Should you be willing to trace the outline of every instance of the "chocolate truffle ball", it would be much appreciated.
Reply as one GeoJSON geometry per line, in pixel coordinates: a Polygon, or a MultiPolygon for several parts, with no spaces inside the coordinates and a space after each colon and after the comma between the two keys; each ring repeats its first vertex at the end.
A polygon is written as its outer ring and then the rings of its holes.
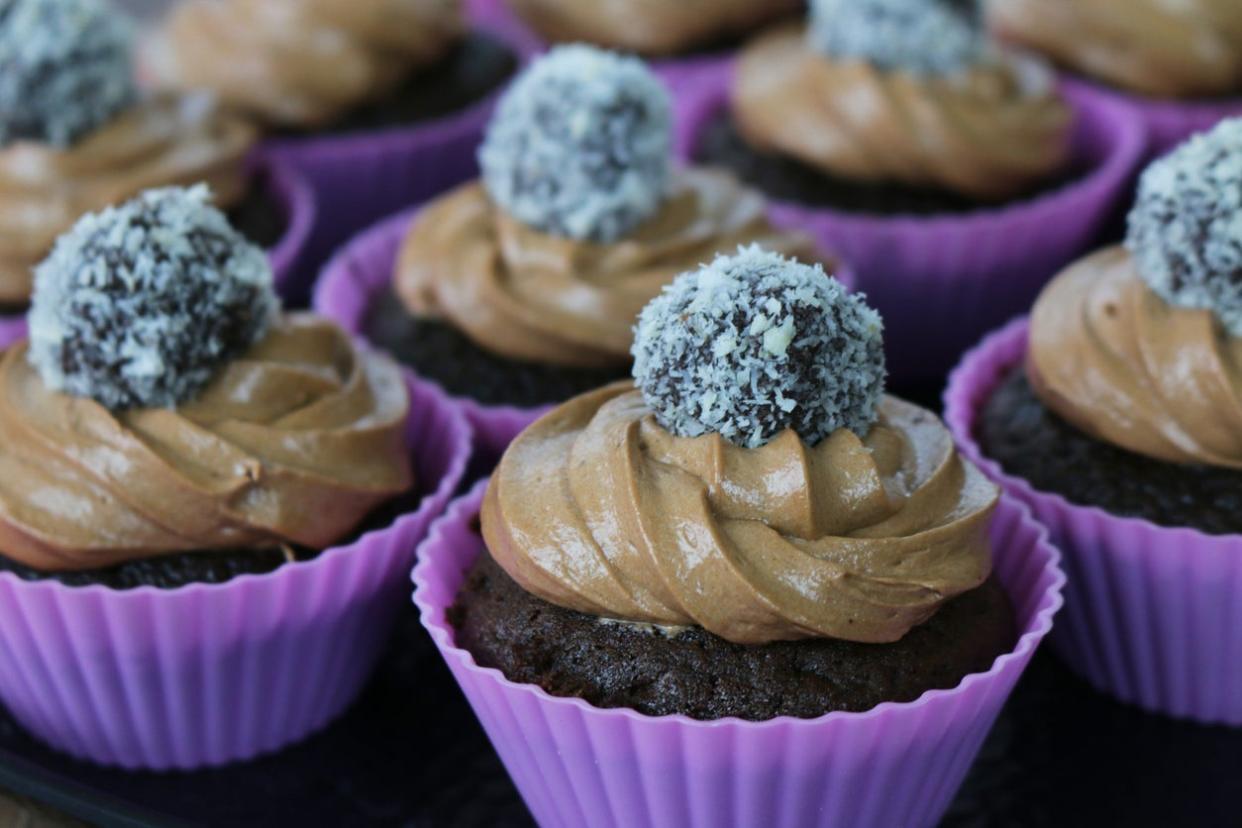
{"type": "Polygon", "coordinates": [[[794,430],[811,446],[842,427],[864,436],[874,421],[884,388],[885,372],[881,318],[860,296],[851,296],[818,265],[805,265],[753,246],[680,276],[642,311],[636,328],[634,377],[660,424],[678,436],[695,437],[715,431],[736,445],[757,449],[787,428],[794,430]]]}
{"type": "Polygon", "coordinates": [[[1141,177],[1136,204],[1130,213],[1126,245],[1136,261],[1139,272],[1154,292],[1173,305],[1212,310],[1230,333],[1242,336],[1242,118],[1224,121],[1208,133],[1197,135],[1168,155],[1150,165],[1141,177]]]}
{"type": "Polygon", "coordinates": [[[975,64],[985,50],[981,28],[971,14],[963,10],[962,4],[938,0],[811,0],[809,37],[812,45],[821,52],[833,58],[863,60],[885,71],[905,71],[920,75],[942,75],[960,72],[975,64]]]}
{"type": "Polygon", "coordinates": [[[626,235],[658,210],[668,189],[671,160],[671,106],[667,90],[641,61],[587,46],[575,45],[555,48],[525,71],[505,94],[490,125],[479,153],[483,181],[492,199],[520,221],[539,230],[578,240],[610,243],[626,235]]]}
{"type": "Polygon", "coordinates": [[[84,216],[56,244],[50,256],[36,268],[32,306],[29,316],[30,359],[48,387],[78,396],[89,397],[114,410],[141,407],[169,407],[191,399],[226,361],[246,350],[263,335],[279,306],[272,289],[272,273],[264,252],[248,242],[231,227],[222,213],[209,205],[206,186],[191,189],[171,188],[148,191],[121,206],[84,216]]]}
{"type": "Polygon", "coordinates": [[[5,0],[0,3],[0,145],[19,140],[29,140],[64,147],[112,118],[135,98],[135,89],[130,60],[131,30],[126,20],[102,0],[5,0]]]}

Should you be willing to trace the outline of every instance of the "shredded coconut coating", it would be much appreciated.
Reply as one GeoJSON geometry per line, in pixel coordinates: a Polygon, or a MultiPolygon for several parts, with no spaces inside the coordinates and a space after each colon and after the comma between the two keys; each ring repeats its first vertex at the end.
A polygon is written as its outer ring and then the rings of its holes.
{"type": "Polygon", "coordinates": [[[261,338],[278,309],[270,266],[263,251],[246,241],[208,201],[210,194],[204,184],[191,189],[173,188],[150,190],[122,205],[84,216],[57,242],[51,255],[36,268],[31,311],[29,315],[30,359],[47,386],[77,396],[92,398],[112,410],[140,407],[171,407],[192,398],[226,361],[244,351],[261,338]]]}
{"type": "Polygon", "coordinates": [[[959,73],[976,64],[985,53],[985,40],[980,26],[960,5],[940,0],[811,0],[809,37],[814,48],[831,57],[866,61],[885,71],[905,71],[919,75],[942,75],[959,73]]]}
{"type": "Polygon", "coordinates": [[[130,61],[132,29],[125,17],[102,0],[0,0],[0,146],[20,139],[44,142],[60,148],[68,146],[81,136],[106,122],[133,101],[137,91],[130,61]]]}
{"type": "Polygon", "coordinates": [[[1154,292],[1173,305],[1211,310],[1232,335],[1242,336],[1242,118],[1228,119],[1207,133],[1197,135],[1166,156],[1150,165],[1141,177],[1136,203],[1129,216],[1126,246],[1135,258],[1139,272],[1154,292]]]}
{"type": "Polygon", "coordinates": [[[479,152],[483,181],[492,199],[525,224],[550,233],[579,240],[609,243],[622,238],[658,210],[668,190],[671,164],[672,110],[668,90],[640,60],[581,45],[556,47],[521,74],[502,99],[479,152]]]}
{"type": "Polygon", "coordinates": [[[881,317],[858,296],[852,296],[818,265],[805,265],[752,245],[679,277],[639,315],[633,351],[635,380],[660,424],[674,434],[688,438],[715,432],[736,445],[758,448],[791,427],[812,447],[841,427],[864,436],[875,420],[886,377],[881,317]]]}

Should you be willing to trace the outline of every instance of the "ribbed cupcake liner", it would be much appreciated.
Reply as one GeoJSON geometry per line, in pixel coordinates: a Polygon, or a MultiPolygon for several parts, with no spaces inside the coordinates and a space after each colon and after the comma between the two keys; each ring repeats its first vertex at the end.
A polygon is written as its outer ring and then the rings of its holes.
{"type": "Polygon", "coordinates": [[[423,498],[417,510],[307,562],[286,565],[266,575],[240,577],[220,585],[197,584],[169,591],[146,587],[121,592],[100,586],[70,588],[53,581],[27,582],[0,572],[0,698],[17,720],[41,741],[82,759],[133,769],[190,769],[250,758],[298,741],[326,725],[352,701],[372,669],[404,600],[416,546],[457,488],[470,457],[471,432],[460,412],[435,388],[410,377],[411,413],[407,431],[423,498]]]}
{"type": "MultiPolygon", "coordinates": [[[[322,263],[356,232],[399,210],[422,203],[477,174],[476,151],[500,94],[499,90],[458,113],[411,126],[340,135],[272,139],[265,143],[266,151],[301,170],[311,181],[320,206],[307,260],[322,263]]],[[[471,2],[468,9],[473,25],[507,44],[523,65],[537,47],[489,3],[471,2]]],[[[305,299],[310,287],[310,279],[301,282],[299,299],[305,299]]]]}
{"type": "MultiPolygon", "coordinates": [[[[1086,171],[1077,180],[1049,193],[1004,207],[943,216],[879,216],[779,202],[772,207],[775,221],[812,233],[825,249],[835,250],[857,274],[858,286],[884,316],[890,360],[899,380],[922,380],[942,377],[964,350],[986,332],[1028,308],[1046,281],[1091,244],[1126,192],[1146,147],[1143,129],[1130,110],[1115,102],[1068,85],[1064,90],[1078,117],[1072,140],[1074,158],[1086,171]]],[[[683,92],[682,102],[692,126],[679,150],[692,159],[704,126],[726,108],[734,64],[725,62],[683,92]]]]}
{"type": "Polygon", "coordinates": [[[1028,505],[1062,549],[1068,580],[1066,604],[1051,641],[1058,654],[1098,689],[1148,710],[1201,722],[1242,725],[1242,536],[1212,536],[1192,529],[1161,527],[1142,519],[1114,516],[1099,508],[1075,505],[1058,495],[1037,490],[1026,481],[1006,473],[999,464],[985,456],[974,435],[980,413],[1003,378],[1024,360],[1027,346],[1028,322],[1020,318],[982,341],[952,374],[946,396],[946,419],[964,453],[1004,487],[1005,491],[1028,505]]]}
{"type": "Polygon", "coordinates": [[[1225,118],[1242,116],[1242,97],[1207,101],[1181,101],[1170,99],[1155,99],[1129,94],[1078,78],[1070,78],[1064,83],[1085,93],[1113,101],[1129,110],[1147,132],[1149,157],[1154,158],[1167,153],[1195,133],[1209,130],[1225,118]]]}
{"type": "MultiPolygon", "coordinates": [[[[275,287],[282,297],[288,295],[305,261],[305,256],[316,213],[316,202],[313,191],[306,177],[294,168],[260,151],[253,153],[248,163],[250,175],[268,189],[268,194],[282,211],[285,222],[285,230],[280,240],[267,253],[272,266],[275,287]]],[[[27,326],[25,314],[0,314],[0,350],[27,336],[27,326]]]]}
{"type": "Polygon", "coordinates": [[[433,525],[414,572],[415,598],[421,617],[537,821],[544,826],[711,826],[915,826],[935,824],[948,806],[994,720],[1060,607],[1063,580],[1057,553],[1021,505],[1007,499],[1001,502],[992,531],[996,572],[1013,600],[1021,633],[1013,651],[999,657],[988,672],[968,676],[954,689],[931,691],[910,703],[885,703],[865,713],[833,713],[814,719],[781,718],[761,723],[731,719],[703,722],[679,716],[649,717],[628,709],[600,709],[579,699],[554,697],[536,686],[512,683],[495,669],[479,667],[468,652],[454,645],[454,632],[446,617],[469,566],[483,548],[474,525],[483,493],[482,484],[433,525]]]}

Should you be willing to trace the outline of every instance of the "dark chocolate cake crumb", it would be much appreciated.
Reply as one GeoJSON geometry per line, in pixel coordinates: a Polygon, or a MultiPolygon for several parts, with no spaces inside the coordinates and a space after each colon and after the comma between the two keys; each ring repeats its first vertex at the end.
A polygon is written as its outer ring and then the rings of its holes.
{"type": "Polygon", "coordinates": [[[885,366],[881,319],[858,295],[850,295],[818,265],[806,265],[754,246],[720,257],[698,270],[681,275],[642,311],[634,333],[634,379],[661,425],[677,436],[694,437],[716,432],[736,445],[757,449],[786,429],[793,429],[811,446],[843,427],[863,436],[870,429],[884,390],[885,366]]]}
{"type": "Polygon", "coordinates": [[[278,199],[265,180],[252,180],[243,199],[227,211],[230,224],[250,242],[269,251],[281,242],[288,228],[288,218],[285,205],[278,199]]]}
{"type": "Polygon", "coordinates": [[[442,321],[413,317],[389,287],[373,303],[364,333],[372,343],[386,350],[421,376],[438,384],[452,395],[468,397],[486,405],[508,405],[526,408],[563,401],[630,376],[629,363],[620,363],[613,368],[588,369],[549,365],[508,359],[480,347],[453,326],[442,321]]]}
{"type": "Polygon", "coordinates": [[[1046,408],[1034,393],[1024,370],[1015,369],[997,388],[983,409],[976,431],[984,454],[1000,463],[1007,473],[1027,480],[1035,489],[1056,493],[1076,504],[1099,507],[1114,515],[1142,518],[1165,527],[1192,527],[1210,534],[1242,534],[1242,472],[1223,468],[1174,464],[1136,454],[1087,436],[1046,408]]]}
{"type": "MultiPolygon", "coordinates": [[[[518,59],[507,46],[490,36],[476,32],[467,36],[440,61],[411,74],[404,84],[382,99],[355,108],[327,127],[313,130],[316,135],[344,134],[414,125],[459,112],[482,100],[504,84],[517,71],[518,59]]],[[[285,134],[295,134],[295,130],[287,130],[285,134]]]]}
{"type": "Polygon", "coordinates": [[[731,643],[695,627],[671,635],[628,624],[608,622],[547,603],[523,591],[485,552],[470,572],[449,614],[458,645],[469,651],[481,666],[497,668],[514,682],[536,684],[555,696],[578,697],[602,708],[627,707],[652,716],[678,714],[702,720],[732,717],[758,721],[783,716],[811,718],[833,711],[864,711],[884,702],[911,701],[929,689],[952,688],[967,674],[987,671],[998,656],[1011,649],[1017,636],[1013,613],[1006,594],[994,579],[946,604],[934,617],[894,644],[878,645],[819,638],[745,646],[731,643]]]}
{"type": "MultiPolygon", "coordinates": [[[[832,176],[816,167],[786,156],[761,152],[752,148],[739,133],[726,109],[714,115],[703,128],[694,152],[697,163],[729,169],[745,182],[777,200],[814,207],[822,207],[857,213],[879,215],[911,215],[922,216],[965,213],[1003,206],[979,201],[944,189],[917,187],[894,182],[863,182],[832,176]]],[[[1080,178],[1085,171],[1080,164],[1072,164],[1062,174],[1052,176],[1022,199],[1032,199],[1057,190],[1080,178]]]]}

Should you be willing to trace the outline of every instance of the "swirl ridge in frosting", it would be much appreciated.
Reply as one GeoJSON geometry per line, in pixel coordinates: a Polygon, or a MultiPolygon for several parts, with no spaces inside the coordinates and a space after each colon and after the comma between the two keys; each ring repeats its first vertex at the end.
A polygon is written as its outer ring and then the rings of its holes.
{"type": "Polygon", "coordinates": [[[861,60],[833,60],[812,49],[803,26],[788,26],[762,36],[740,54],[732,94],[732,114],[743,137],[757,149],[791,156],[833,175],[863,181],[897,181],[908,185],[938,187],[982,199],[999,199],[1016,195],[1062,167],[1069,155],[1070,110],[1055,93],[1051,75],[1036,64],[1010,57],[992,59],[954,75],[922,77],[902,71],[885,71],[861,60]]]}
{"type": "Polygon", "coordinates": [[[757,450],[732,446],[717,435],[680,439],[661,429],[632,384],[621,383],[567,402],[534,424],[511,445],[494,476],[483,505],[483,532],[490,554],[526,590],[557,605],[606,618],[673,626],[697,625],[728,640],[744,644],[822,636],[865,642],[892,642],[929,617],[949,598],[981,585],[991,570],[986,528],[998,493],[978,470],[958,456],[946,429],[929,413],[891,397],[885,399],[877,423],[863,439],[843,428],[811,449],[790,431],[757,450]]]}
{"type": "Polygon", "coordinates": [[[812,245],[801,236],[778,231],[769,223],[763,198],[719,171],[690,170],[674,174],[671,192],[658,213],[629,236],[611,245],[576,241],[529,228],[497,207],[478,183],[467,184],[424,209],[414,223],[400,250],[394,276],[396,291],[411,314],[447,319],[482,347],[505,356],[546,364],[593,367],[627,363],[635,324],[640,310],[676,275],[737,246],[757,242],[768,249],[811,260],[817,257],[812,245]]]}
{"type": "Polygon", "coordinates": [[[25,342],[12,347],[0,358],[0,429],[6,436],[0,448],[0,553],[34,568],[46,571],[102,568],[136,558],[181,552],[298,545],[321,549],[339,540],[379,504],[408,489],[413,479],[404,437],[409,402],[399,370],[387,359],[359,350],[339,328],[311,317],[297,316],[282,319],[259,344],[226,366],[196,399],[174,409],[134,409],[114,414],[93,401],[49,391],[29,362],[25,342]]]}

